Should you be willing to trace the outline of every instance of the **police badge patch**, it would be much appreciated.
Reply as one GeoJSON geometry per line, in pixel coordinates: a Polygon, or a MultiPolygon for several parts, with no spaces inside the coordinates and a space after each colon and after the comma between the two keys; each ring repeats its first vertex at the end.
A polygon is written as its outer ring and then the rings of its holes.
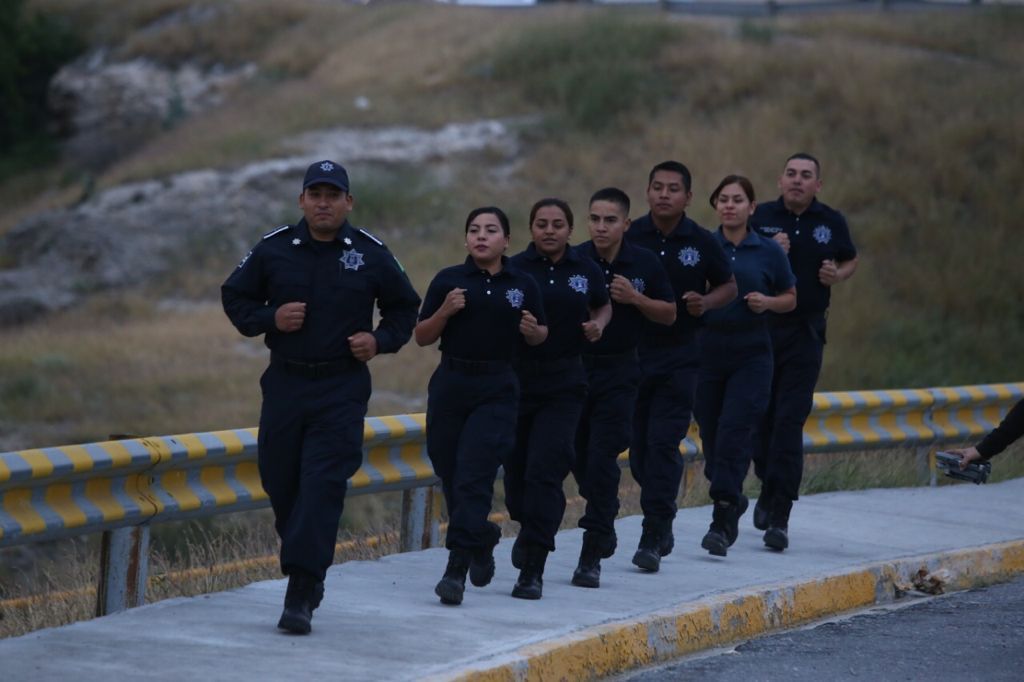
{"type": "Polygon", "coordinates": [[[513,308],[520,309],[524,301],[524,293],[519,289],[509,289],[506,293],[506,298],[513,308]]]}
{"type": "Polygon", "coordinates": [[[684,266],[691,267],[696,266],[700,261],[700,253],[695,247],[685,247],[679,251],[678,257],[680,261],[684,266]]]}
{"type": "Polygon", "coordinates": [[[343,255],[339,258],[339,262],[343,265],[345,270],[352,270],[357,271],[364,265],[363,254],[353,249],[343,251],[343,255]]]}
{"type": "Polygon", "coordinates": [[[568,283],[571,289],[579,293],[586,294],[588,291],[588,279],[582,275],[574,275],[568,279],[568,283]]]}
{"type": "Polygon", "coordinates": [[[821,244],[826,244],[830,242],[832,234],[831,229],[825,225],[819,225],[814,228],[812,235],[815,240],[816,241],[821,244]]]}
{"type": "Polygon", "coordinates": [[[643,294],[645,287],[645,283],[643,279],[639,278],[635,278],[631,280],[632,286],[637,292],[643,294]]]}

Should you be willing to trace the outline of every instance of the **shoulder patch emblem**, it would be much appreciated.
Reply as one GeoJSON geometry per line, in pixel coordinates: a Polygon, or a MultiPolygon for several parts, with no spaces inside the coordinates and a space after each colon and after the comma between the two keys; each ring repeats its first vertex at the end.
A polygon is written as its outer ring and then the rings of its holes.
{"type": "Polygon", "coordinates": [[[365,230],[361,228],[357,228],[358,232],[366,237],[379,246],[384,247],[384,243],[365,230]]]}
{"type": "Polygon", "coordinates": [[[583,275],[576,274],[569,278],[568,283],[571,289],[579,293],[585,294],[588,292],[589,280],[583,275]]]}
{"type": "Polygon", "coordinates": [[[241,260],[235,269],[239,269],[243,267],[251,256],[254,250],[250,250],[241,260]]]}
{"type": "Polygon", "coordinates": [[[508,289],[506,293],[506,298],[513,308],[520,309],[524,301],[524,293],[518,288],[508,289]]]}
{"type": "Polygon", "coordinates": [[[267,239],[285,231],[291,229],[292,225],[287,224],[278,227],[264,235],[262,239],[267,239]]]}
{"type": "Polygon", "coordinates": [[[700,261],[700,253],[696,248],[688,246],[680,250],[678,256],[679,260],[684,266],[691,267],[696,266],[700,261]]]}
{"type": "Polygon", "coordinates": [[[815,241],[821,244],[826,244],[830,242],[832,234],[831,229],[827,226],[822,224],[815,227],[812,234],[815,241]]]}

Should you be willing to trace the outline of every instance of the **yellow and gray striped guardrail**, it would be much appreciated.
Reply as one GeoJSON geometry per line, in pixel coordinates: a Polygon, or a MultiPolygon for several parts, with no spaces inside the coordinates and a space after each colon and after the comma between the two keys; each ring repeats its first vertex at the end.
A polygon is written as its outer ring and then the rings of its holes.
{"type": "MultiPolygon", "coordinates": [[[[104,553],[110,555],[110,570],[126,573],[118,583],[138,584],[145,571],[144,553],[150,523],[252,509],[269,505],[260,483],[256,460],[257,429],[236,430],[119,440],[0,453],[0,547],[99,531],[144,529],[104,540],[104,553]],[[128,556],[136,557],[126,569],[122,564],[128,556]]],[[[959,442],[987,433],[1024,393],[1024,382],[1018,383],[944,388],[818,393],[804,431],[804,443],[808,453],[959,442]]],[[[425,417],[421,414],[366,418],[364,434],[364,463],[350,481],[350,494],[364,494],[395,490],[404,490],[402,548],[408,550],[437,544],[437,516],[433,492],[436,480],[425,450],[425,417]]],[[[680,452],[690,460],[699,454],[699,438],[695,428],[680,445],[680,452]]]]}

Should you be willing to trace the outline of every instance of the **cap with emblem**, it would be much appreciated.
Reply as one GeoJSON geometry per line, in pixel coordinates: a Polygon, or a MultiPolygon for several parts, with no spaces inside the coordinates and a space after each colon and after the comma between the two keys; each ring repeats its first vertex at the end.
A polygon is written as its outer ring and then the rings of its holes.
{"type": "Polygon", "coordinates": [[[345,192],[349,192],[349,181],[347,173],[343,166],[330,160],[323,161],[314,163],[309,166],[306,172],[303,183],[303,190],[313,185],[323,183],[332,185],[339,188],[345,192]]]}

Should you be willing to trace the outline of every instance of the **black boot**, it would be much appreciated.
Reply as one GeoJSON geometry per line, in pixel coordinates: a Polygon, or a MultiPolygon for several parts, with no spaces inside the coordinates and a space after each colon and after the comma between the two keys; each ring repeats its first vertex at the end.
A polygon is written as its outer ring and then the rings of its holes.
{"type": "Polygon", "coordinates": [[[738,505],[725,500],[714,501],[712,521],[708,531],[702,540],[701,546],[715,556],[727,556],[727,549],[731,543],[728,538],[737,536],[738,514],[738,505]]]}
{"type": "Polygon", "coordinates": [[[772,500],[771,495],[767,488],[763,486],[755,506],[753,514],[753,524],[756,529],[764,531],[768,529],[770,522],[770,518],[772,506],[772,500]]]}
{"type": "Polygon", "coordinates": [[[572,578],[572,585],[590,588],[598,588],[600,584],[600,559],[611,557],[615,547],[615,538],[604,536],[588,531],[584,533],[582,548],[578,564],[572,578]],[[610,544],[610,552],[608,548],[610,544]]]}
{"type": "Polygon", "coordinates": [[[469,577],[472,584],[477,587],[483,587],[489,584],[493,578],[495,573],[495,563],[493,553],[493,546],[485,548],[478,548],[473,550],[469,567],[469,577]]]}
{"type": "Polygon", "coordinates": [[[776,496],[773,500],[769,524],[763,538],[765,545],[771,549],[778,551],[783,551],[788,548],[789,543],[788,536],[788,522],[793,500],[776,496]]]}
{"type": "Polygon", "coordinates": [[[666,533],[671,533],[671,519],[666,520],[653,517],[645,517],[643,523],[643,532],[637,549],[632,560],[633,564],[644,570],[651,572],[657,572],[660,567],[662,541],[666,533]]]}
{"type": "Polygon", "coordinates": [[[749,499],[744,495],[740,494],[736,511],[736,522],[729,528],[730,532],[727,536],[728,546],[732,546],[738,537],[739,523],[740,519],[749,507],[749,499]]]}
{"type": "Polygon", "coordinates": [[[465,581],[473,551],[464,549],[451,549],[449,555],[449,560],[444,575],[435,588],[435,592],[440,598],[442,603],[452,605],[462,604],[465,587],[465,581]]]}
{"type": "Polygon", "coordinates": [[[289,576],[285,599],[284,608],[277,627],[292,633],[305,635],[311,631],[311,620],[313,610],[318,606],[323,593],[323,583],[311,575],[301,571],[295,570],[289,576]]]}
{"type": "Polygon", "coordinates": [[[518,579],[511,593],[514,598],[536,600],[542,598],[543,576],[548,550],[538,545],[526,545],[524,563],[518,579]]]}
{"type": "Polygon", "coordinates": [[[523,568],[525,561],[525,546],[521,541],[519,536],[517,536],[511,551],[511,562],[514,568],[519,569],[523,568]]]}
{"type": "Polygon", "coordinates": [[[672,528],[672,520],[670,519],[665,524],[662,530],[662,534],[659,546],[659,555],[662,557],[669,555],[672,551],[674,547],[674,536],[672,528]]]}

